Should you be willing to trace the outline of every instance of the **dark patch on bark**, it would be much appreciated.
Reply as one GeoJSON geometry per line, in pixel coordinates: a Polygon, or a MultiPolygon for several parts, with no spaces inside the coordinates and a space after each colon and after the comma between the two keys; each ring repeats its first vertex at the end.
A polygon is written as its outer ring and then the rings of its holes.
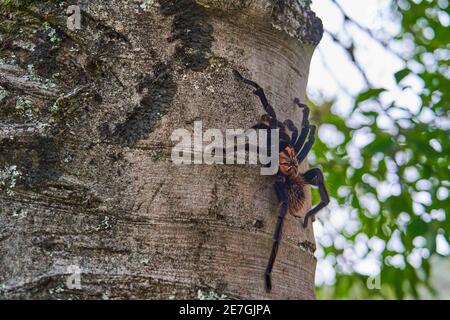
{"type": "Polygon", "coordinates": [[[212,198],[210,202],[209,214],[214,217],[218,220],[224,220],[225,218],[218,195],[218,187],[217,183],[215,183],[211,194],[212,198]]]}
{"type": "Polygon", "coordinates": [[[314,254],[316,250],[316,245],[313,243],[307,240],[301,242],[300,241],[298,245],[301,250],[306,252],[308,253],[315,258],[314,255],[314,254]]]}
{"type": "Polygon", "coordinates": [[[213,27],[208,22],[208,18],[202,7],[192,0],[159,0],[160,10],[163,15],[170,16],[174,15],[172,27],[172,36],[167,40],[170,41],[180,40],[180,44],[176,48],[175,57],[181,60],[187,68],[196,71],[201,71],[208,67],[211,54],[211,49],[213,38],[213,27]]]}
{"type": "Polygon", "coordinates": [[[56,61],[56,56],[58,55],[59,47],[54,47],[52,43],[48,40],[48,36],[42,31],[38,31],[36,34],[36,40],[37,44],[31,56],[31,60],[34,66],[37,73],[42,76],[47,78],[51,78],[56,71],[60,69],[56,61]]]}
{"type": "Polygon", "coordinates": [[[264,226],[264,220],[261,218],[259,217],[254,221],[253,226],[258,229],[262,229],[264,226]]]}
{"type": "Polygon", "coordinates": [[[57,180],[62,174],[59,167],[60,159],[58,148],[53,138],[45,137],[35,137],[23,142],[8,139],[0,140],[0,163],[7,163],[17,165],[19,171],[23,173],[23,177],[20,182],[27,187],[33,187],[44,182],[53,181],[57,180]]]}
{"type": "Polygon", "coordinates": [[[169,64],[163,63],[159,63],[154,66],[152,74],[144,76],[136,88],[137,92],[142,93],[146,92],[139,105],[132,112],[128,114],[125,121],[117,125],[113,132],[110,134],[108,124],[103,124],[100,128],[100,134],[118,144],[131,144],[143,139],[147,138],[166,111],[177,91],[176,84],[173,79],[173,67],[169,64]]]}

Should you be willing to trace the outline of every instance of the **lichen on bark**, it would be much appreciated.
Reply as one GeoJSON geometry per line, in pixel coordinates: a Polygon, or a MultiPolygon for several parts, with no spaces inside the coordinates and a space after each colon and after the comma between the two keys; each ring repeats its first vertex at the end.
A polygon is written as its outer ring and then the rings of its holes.
{"type": "Polygon", "coordinates": [[[235,11],[254,16],[265,16],[273,27],[284,32],[302,43],[316,46],[321,40],[323,32],[323,27],[321,21],[310,8],[310,0],[216,0],[196,0],[199,4],[207,8],[218,10],[228,13],[235,11]]]}

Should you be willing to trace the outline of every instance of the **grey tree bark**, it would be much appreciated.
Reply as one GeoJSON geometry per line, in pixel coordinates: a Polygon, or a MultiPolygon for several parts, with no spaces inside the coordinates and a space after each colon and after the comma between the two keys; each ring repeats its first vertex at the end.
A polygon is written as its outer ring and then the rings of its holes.
{"type": "Polygon", "coordinates": [[[212,292],[232,298],[314,299],[315,248],[312,227],[303,229],[295,217],[287,216],[282,242],[273,273],[273,292],[268,294],[264,292],[263,274],[270,252],[277,215],[277,201],[272,187],[273,177],[262,177],[258,167],[239,165],[174,165],[171,161],[171,133],[178,128],[192,129],[194,120],[202,120],[204,129],[246,128],[254,124],[262,113],[259,101],[245,85],[235,80],[231,71],[235,68],[264,87],[280,118],[290,118],[299,126],[302,115],[292,102],[295,96],[304,101],[311,54],[322,36],[322,25],[309,8],[309,1],[247,0],[200,0],[158,1],[92,0],[82,5],[82,30],[69,30],[66,25],[66,8],[77,1],[0,0],[0,298],[111,298],[196,298],[200,289],[207,296],[212,292]],[[79,270],[81,287],[68,285],[79,270]]]}

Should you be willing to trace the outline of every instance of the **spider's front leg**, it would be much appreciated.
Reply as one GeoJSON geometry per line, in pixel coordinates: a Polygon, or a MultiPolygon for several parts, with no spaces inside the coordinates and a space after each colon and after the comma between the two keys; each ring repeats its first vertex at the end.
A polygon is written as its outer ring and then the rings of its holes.
{"type": "Polygon", "coordinates": [[[309,115],[310,111],[307,105],[303,104],[301,104],[297,98],[295,100],[294,98],[294,103],[298,105],[302,110],[303,108],[303,114],[301,126],[301,131],[299,136],[294,145],[294,148],[298,155],[299,154],[302,148],[305,143],[307,137],[310,130],[309,115]]]}
{"type": "Polygon", "coordinates": [[[310,126],[310,130],[308,140],[304,145],[302,149],[298,152],[297,157],[299,163],[301,163],[305,160],[311,149],[315,141],[316,126],[315,125],[311,125],[313,126],[310,126]]]}
{"type": "Polygon", "coordinates": [[[255,88],[256,89],[252,92],[259,97],[265,111],[275,123],[275,127],[273,123],[272,124],[271,128],[276,128],[276,118],[277,120],[276,114],[273,108],[268,101],[263,89],[255,82],[251,80],[244,78],[237,70],[233,70],[233,72],[236,78],[241,81],[255,88]]]}
{"type": "Polygon", "coordinates": [[[298,130],[295,126],[293,122],[289,119],[288,119],[283,122],[284,126],[290,130],[291,134],[289,145],[294,146],[297,140],[298,136],[298,130]]]}
{"type": "Polygon", "coordinates": [[[330,201],[325,185],[324,181],[324,177],[322,172],[319,168],[315,168],[310,170],[303,174],[303,176],[307,182],[311,185],[318,187],[321,200],[318,205],[314,207],[306,214],[304,220],[303,225],[306,229],[308,223],[308,219],[311,217],[312,221],[314,221],[314,217],[316,213],[326,206],[330,201]]]}
{"type": "Polygon", "coordinates": [[[298,132],[291,120],[287,120],[284,122],[280,122],[277,118],[276,114],[273,108],[268,101],[263,89],[255,82],[251,80],[244,78],[237,70],[233,70],[234,75],[238,80],[243,82],[255,88],[256,89],[252,92],[259,97],[266,114],[262,115],[260,121],[250,129],[264,129],[268,130],[268,144],[266,145],[271,145],[270,136],[270,130],[275,129],[279,129],[279,150],[282,150],[292,143],[292,138],[287,132],[288,128],[296,139],[298,132]]]}
{"type": "Polygon", "coordinates": [[[273,244],[271,254],[267,266],[265,274],[265,286],[266,292],[270,292],[272,288],[271,278],[271,274],[273,267],[277,255],[280,239],[281,241],[282,231],[284,220],[288,210],[289,201],[285,186],[285,178],[281,176],[277,176],[277,179],[274,185],[278,200],[280,204],[277,222],[273,238],[273,244]]]}

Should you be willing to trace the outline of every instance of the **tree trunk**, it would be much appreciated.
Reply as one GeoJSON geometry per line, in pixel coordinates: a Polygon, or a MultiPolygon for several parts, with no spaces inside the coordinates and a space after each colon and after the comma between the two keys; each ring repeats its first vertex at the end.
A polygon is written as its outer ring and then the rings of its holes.
{"type": "Polygon", "coordinates": [[[250,88],[233,77],[232,69],[236,69],[263,87],[281,119],[289,118],[299,125],[302,116],[293,103],[295,96],[304,102],[310,57],[322,34],[321,23],[310,10],[307,1],[244,0],[110,1],[92,0],[86,5],[81,4],[81,30],[66,28],[66,8],[76,1],[1,1],[0,41],[0,298],[196,298],[199,290],[210,296],[225,295],[230,298],[264,298],[313,299],[315,263],[312,226],[304,230],[293,216],[287,217],[279,253],[274,268],[272,294],[264,293],[263,274],[270,253],[278,206],[272,186],[273,177],[261,176],[259,167],[244,165],[174,165],[171,160],[171,133],[178,128],[193,130],[193,121],[203,120],[203,129],[249,128],[264,111],[250,88]]]}

